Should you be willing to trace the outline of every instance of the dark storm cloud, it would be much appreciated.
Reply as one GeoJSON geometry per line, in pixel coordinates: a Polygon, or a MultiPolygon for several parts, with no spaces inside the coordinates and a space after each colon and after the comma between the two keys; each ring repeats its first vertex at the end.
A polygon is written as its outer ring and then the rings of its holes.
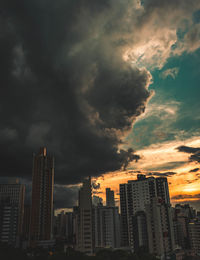
{"type": "Polygon", "coordinates": [[[103,194],[103,192],[98,191],[94,190],[93,193],[94,194],[103,194]]]}
{"type": "Polygon", "coordinates": [[[178,173],[174,172],[163,172],[165,173],[157,172],[151,172],[146,175],[150,176],[165,177],[170,177],[178,173]]]}
{"type": "Polygon", "coordinates": [[[177,150],[180,152],[191,153],[195,153],[200,151],[200,148],[197,148],[185,146],[181,146],[177,147],[177,150]]]}
{"type": "Polygon", "coordinates": [[[92,182],[92,188],[95,190],[101,189],[99,188],[101,187],[100,183],[96,183],[96,181],[92,182]]]}
{"type": "Polygon", "coordinates": [[[189,171],[190,172],[196,172],[200,169],[199,168],[195,168],[189,171]]]}
{"type": "Polygon", "coordinates": [[[187,194],[183,194],[185,195],[180,194],[178,195],[176,195],[170,198],[173,200],[179,200],[194,199],[200,199],[200,194],[193,194],[195,195],[187,194]]]}
{"type": "Polygon", "coordinates": [[[188,153],[193,155],[190,155],[189,160],[192,161],[200,163],[200,148],[197,148],[185,146],[179,146],[178,148],[177,146],[177,150],[180,152],[183,152],[188,153]]]}
{"type": "Polygon", "coordinates": [[[182,166],[187,163],[184,161],[174,161],[176,162],[171,162],[160,164],[162,165],[148,167],[147,171],[148,170],[151,171],[166,171],[175,169],[180,166],[182,166]]]}
{"type": "Polygon", "coordinates": [[[146,70],[134,68],[124,62],[121,57],[123,48],[127,46],[126,32],[128,31],[127,12],[129,5],[127,1],[87,0],[83,1],[79,0],[41,1],[37,0],[27,1],[2,0],[0,4],[0,57],[1,84],[0,107],[0,141],[1,147],[0,156],[1,160],[0,169],[0,175],[16,176],[31,179],[32,153],[38,151],[39,147],[45,145],[50,153],[55,155],[56,168],[55,175],[56,182],[64,184],[80,182],[87,175],[97,176],[105,172],[126,168],[129,162],[140,159],[132,149],[119,151],[118,147],[122,142],[122,135],[131,129],[134,119],[144,111],[146,102],[150,95],[147,89],[150,79],[150,75],[146,70]]]}
{"type": "Polygon", "coordinates": [[[68,187],[61,185],[54,185],[54,207],[55,209],[62,208],[71,208],[75,206],[77,206],[78,197],[78,193],[79,187],[77,186],[68,187]]]}

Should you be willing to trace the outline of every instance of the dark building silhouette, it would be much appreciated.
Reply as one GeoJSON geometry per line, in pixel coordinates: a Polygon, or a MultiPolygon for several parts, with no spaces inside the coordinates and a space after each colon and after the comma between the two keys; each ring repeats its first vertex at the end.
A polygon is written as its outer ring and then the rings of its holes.
{"type": "Polygon", "coordinates": [[[148,239],[147,224],[146,215],[144,211],[138,211],[133,217],[132,219],[133,223],[132,222],[133,228],[133,233],[135,238],[134,241],[134,249],[136,252],[142,248],[144,249],[142,250],[148,251],[148,239]]]}
{"type": "Polygon", "coordinates": [[[73,231],[74,233],[73,226],[74,222],[73,224],[74,219],[73,212],[67,212],[61,211],[58,215],[54,217],[54,236],[57,240],[58,239],[65,241],[66,244],[71,245],[73,244],[73,231]]]}
{"type": "Polygon", "coordinates": [[[31,213],[30,236],[30,244],[32,247],[36,246],[38,241],[51,240],[52,238],[52,232],[53,210],[53,196],[54,174],[54,158],[47,155],[46,149],[45,147],[40,149],[39,154],[33,156],[33,161],[32,184],[32,198],[31,213]]]}
{"type": "Polygon", "coordinates": [[[28,246],[28,242],[30,233],[30,222],[31,210],[31,206],[29,205],[24,205],[24,211],[23,222],[22,235],[22,239],[24,243],[24,245],[22,246],[26,247],[28,246]]]}
{"type": "Polygon", "coordinates": [[[93,214],[94,220],[93,218],[94,226],[94,247],[97,248],[101,248],[105,247],[110,248],[119,248],[120,246],[120,222],[119,211],[118,207],[115,207],[99,205],[93,207],[93,214]]]}
{"type": "Polygon", "coordinates": [[[14,183],[4,184],[0,184],[0,242],[8,243],[8,244],[19,247],[22,234],[23,212],[24,214],[24,203],[25,187],[23,184],[19,184],[16,182],[14,183]]]}
{"type": "Polygon", "coordinates": [[[156,177],[156,182],[157,196],[162,198],[162,199],[166,204],[170,204],[170,198],[169,193],[168,182],[166,177],[158,177],[157,179],[156,177]]]}
{"type": "Polygon", "coordinates": [[[109,188],[106,188],[106,206],[111,207],[115,207],[115,206],[114,191],[109,188]]]}
{"type": "Polygon", "coordinates": [[[183,249],[188,249],[191,247],[191,243],[189,233],[189,223],[194,221],[193,220],[196,218],[196,213],[194,209],[187,204],[184,205],[176,204],[175,208],[173,208],[173,219],[175,238],[175,242],[177,246],[182,248],[183,249]]]}
{"type": "Polygon", "coordinates": [[[85,179],[82,186],[79,191],[78,210],[75,214],[76,214],[76,249],[89,255],[92,255],[93,253],[94,242],[93,237],[93,222],[92,201],[92,192],[91,179],[90,177],[86,179],[85,179]]]}

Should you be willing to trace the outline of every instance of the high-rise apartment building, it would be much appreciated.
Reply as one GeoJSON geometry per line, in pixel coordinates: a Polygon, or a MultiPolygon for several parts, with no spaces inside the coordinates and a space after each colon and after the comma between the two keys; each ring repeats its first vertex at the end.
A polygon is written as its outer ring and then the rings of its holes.
{"type": "Polygon", "coordinates": [[[144,211],[139,211],[133,216],[132,220],[134,239],[134,250],[136,251],[141,249],[142,248],[144,249],[142,250],[148,251],[148,239],[147,222],[146,215],[144,211]]]}
{"type": "Polygon", "coordinates": [[[25,186],[16,182],[14,183],[4,184],[0,184],[0,242],[2,242],[10,244],[14,246],[19,246],[20,241],[22,234],[23,215],[24,213],[24,204],[25,186]]]}
{"type": "Polygon", "coordinates": [[[133,225],[132,226],[133,220],[133,216],[139,211],[145,211],[145,205],[150,203],[151,202],[153,197],[155,197],[157,193],[156,186],[156,181],[154,177],[147,178],[143,175],[138,175],[136,180],[128,181],[128,183],[124,184],[120,184],[120,196],[121,218],[121,245],[124,247],[130,246],[134,248],[133,225]]]}
{"type": "MultiPolygon", "coordinates": [[[[120,184],[120,195],[121,217],[121,246],[130,246],[134,251],[141,246],[146,247],[148,241],[150,241],[152,236],[156,236],[154,231],[152,231],[150,223],[158,218],[160,222],[159,232],[163,232],[166,234],[162,237],[161,235],[162,241],[156,240],[163,244],[163,252],[167,253],[174,248],[174,237],[171,213],[171,209],[170,202],[167,178],[163,177],[157,178],[151,177],[147,178],[143,175],[138,175],[137,180],[129,181],[125,184],[120,184]],[[161,204],[157,204],[156,205],[158,198],[161,204]],[[150,229],[152,232],[150,233],[150,229]]],[[[148,247],[149,251],[152,248],[151,243],[148,242],[148,247]]],[[[157,251],[154,252],[156,255],[157,251]]]]}
{"type": "Polygon", "coordinates": [[[62,240],[63,240],[69,245],[73,244],[73,220],[74,220],[73,216],[73,212],[65,212],[63,211],[56,216],[54,216],[54,234],[55,238],[62,240]]]}
{"type": "Polygon", "coordinates": [[[189,227],[188,225],[192,220],[196,218],[196,213],[194,209],[187,204],[184,205],[176,204],[175,208],[173,208],[173,220],[175,239],[175,244],[183,249],[189,249],[190,247],[189,231],[189,227]]]}
{"type": "Polygon", "coordinates": [[[170,204],[170,198],[169,193],[168,182],[166,177],[158,177],[157,179],[156,177],[156,182],[157,196],[161,198],[165,202],[163,203],[170,204]]]}
{"type": "Polygon", "coordinates": [[[109,248],[119,248],[120,246],[120,223],[119,212],[118,207],[110,207],[106,206],[100,205],[93,208],[94,224],[94,234],[95,248],[101,248],[105,247],[109,248]]]}
{"type": "Polygon", "coordinates": [[[76,224],[77,228],[76,227],[77,232],[76,237],[76,249],[89,255],[93,255],[93,227],[92,206],[92,194],[91,179],[90,177],[86,179],[85,179],[81,188],[79,191],[79,200],[78,210],[76,214],[77,216],[76,224]]]}
{"type": "Polygon", "coordinates": [[[197,220],[192,220],[189,224],[189,236],[191,245],[191,249],[195,251],[193,252],[197,255],[200,255],[200,222],[196,219],[197,220]]]}
{"type": "Polygon", "coordinates": [[[146,205],[146,215],[147,223],[148,239],[149,251],[150,253],[160,257],[160,259],[167,259],[168,256],[174,251],[175,247],[174,235],[172,217],[172,209],[168,203],[167,205],[161,197],[155,197],[150,204],[146,205]]]}
{"type": "Polygon", "coordinates": [[[106,206],[111,207],[115,207],[115,206],[114,191],[109,188],[106,188],[106,206]]]}
{"type": "Polygon", "coordinates": [[[25,204],[24,207],[23,225],[22,232],[22,237],[23,245],[22,243],[23,248],[27,248],[29,246],[28,242],[29,244],[30,228],[30,222],[31,210],[31,206],[29,204],[25,204]]]}
{"type": "Polygon", "coordinates": [[[103,199],[101,197],[94,195],[93,194],[92,202],[93,206],[96,206],[103,205],[103,199]]]}
{"type": "Polygon", "coordinates": [[[52,156],[48,156],[45,146],[44,148],[40,148],[39,154],[33,156],[33,162],[32,185],[32,198],[31,213],[30,236],[30,242],[32,247],[36,246],[38,241],[48,240],[52,240],[52,232],[53,210],[53,196],[54,174],[54,159],[52,156]]]}

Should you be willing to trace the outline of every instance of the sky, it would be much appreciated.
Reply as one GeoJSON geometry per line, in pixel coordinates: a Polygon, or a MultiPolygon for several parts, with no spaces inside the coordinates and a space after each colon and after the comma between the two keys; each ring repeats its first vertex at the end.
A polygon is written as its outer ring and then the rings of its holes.
{"type": "Polygon", "coordinates": [[[168,176],[171,199],[172,203],[190,203],[198,208],[200,195],[200,140],[199,136],[200,130],[199,82],[200,78],[200,0],[142,0],[57,0],[23,0],[19,2],[12,0],[2,0],[0,4],[0,56],[1,84],[0,107],[0,159],[0,176],[19,177],[27,186],[27,198],[30,194],[32,167],[32,154],[38,152],[40,146],[46,146],[48,153],[55,156],[55,208],[71,208],[76,202],[78,189],[82,180],[90,174],[93,178],[94,194],[105,197],[105,187],[114,188],[118,201],[119,183],[124,183],[131,179],[135,179],[139,172],[150,176],[168,176]]]}

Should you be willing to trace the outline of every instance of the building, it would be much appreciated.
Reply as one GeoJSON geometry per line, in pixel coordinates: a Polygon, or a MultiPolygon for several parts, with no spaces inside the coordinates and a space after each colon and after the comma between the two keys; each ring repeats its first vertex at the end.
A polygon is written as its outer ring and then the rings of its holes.
{"type": "Polygon", "coordinates": [[[168,182],[166,177],[160,177],[156,178],[156,183],[157,195],[156,193],[157,197],[163,198],[162,199],[164,203],[169,205],[170,203],[170,198],[169,193],[168,182]]]}
{"type": "Polygon", "coordinates": [[[96,206],[103,205],[103,199],[101,197],[94,195],[93,194],[92,201],[93,206],[96,206]]]}
{"type": "Polygon", "coordinates": [[[55,238],[63,240],[66,244],[71,245],[72,245],[74,241],[73,240],[73,212],[66,212],[62,211],[62,212],[58,214],[58,215],[53,218],[55,218],[54,225],[54,234],[55,238]]]}
{"type": "Polygon", "coordinates": [[[99,248],[105,248],[103,247],[110,248],[119,248],[120,246],[120,224],[119,211],[118,207],[111,207],[100,205],[93,208],[94,226],[94,239],[95,243],[94,246],[96,249],[99,248]]]}
{"type": "Polygon", "coordinates": [[[86,179],[85,179],[81,188],[79,191],[79,198],[78,202],[79,202],[77,211],[76,212],[76,225],[77,227],[75,228],[76,232],[76,249],[89,255],[93,255],[93,248],[94,244],[93,237],[93,226],[92,205],[92,194],[91,179],[90,177],[86,179]]]}
{"type": "Polygon", "coordinates": [[[133,229],[132,225],[133,221],[133,216],[139,211],[145,211],[145,205],[151,203],[153,196],[154,198],[157,194],[156,183],[156,179],[153,177],[147,178],[143,175],[138,175],[136,180],[132,180],[125,184],[120,184],[120,197],[121,219],[121,246],[125,247],[130,246],[134,249],[134,244],[133,229]]]}
{"type": "Polygon", "coordinates": [[[149,251],[150,253],[160,257],[162,259],[167,259],[167,257],[171,255],[175,248],[174,233],[173,229],[172,214],[172,209],[169,204],[166,204],[162,198],[156,197],[154,198],[153,198],[151,203],[146,205],[146,215],[147,223],[148,239],[148,243],[149,251]]]}
{"type": "Polygon", "coordinates": [[[142,248],[143,248],[144,251],[148,251],[149,248],[148,243],[148,237],[147,226],[146,213],[143,211],[139,211],[133,216],[132,221],[133,230],[134,238],[134,249],[136,252],[142,248]]]}
{"type": "Polygon", "coordinates": [[[74,235],[73,237],[74,231],[74,225],[73,227],[74,217],[73,212],[67,212],[66,214],[65,212],[66,220],[66,240],[67,244],[71,244],[71,246],[74,242],[74,235]]]}
{"type": "Polygon", "coordinates": [[[22,232],[23,248],[24,248],[28,247],[29,238],[30,234],[30,222],[31,210],[31,206],[27,204],[25,205],[24,206],[24,210],[23,225],[22,232]]]}
{"type": "Polygon", "coordinates": [[[115,206],[114,191],[109,188],[106,188],[106,206],[111,207],[115,207],[115,206]]]}
{"type": "Polygon", "coordinates": [[[14,183],[4,184],[0,184],[0,241],[6,243],[10,244],[13,246],[19,246],[22,235],[22,226],[23,222],[24,206],[25,186],[16,182],[14,183]]]}
{"type": "Polygon", "coordinates": [[[173,220],[174,228],[175,240],[175,244],[179,247],[183,249],[188,249],[190,248],[189,229],[189,223],[196,217],[196,213],[194,209],[187,204],[183,205],[179,204],[176,204],[175,208],[173,208],[173,220]]]}
{"type": "Polygon", "coordinates": [[[195,254],[200,255],[200,223],[197,219],[192,221],[189,224],[189,236],[191,244],[191,248],[194,252],[195,254]]]}
{"type": "Polygon", "coordinates": [[[145,247],[148,243],[148,250],[151,252],[160,256],[162,253],[167,254],[174,249],[174,236],[172,218],[167,178],[163,177],[157,178],[152,177],[146,178],[146,176],[139,174],[136,180],[129,181],[125,184],[120,184],[120,196],[121,218],[121,246],[125,247],[130,246],[134,252],[141,246],[145,247]],[[160,235],[160,239],[156,238],[156,246],[150,242],[156,232],[160,233],[165,232],[164,236],[160,235]],[[153,222],[157,223],[157,230],[155,233],[152,229],[153,222]],[[158,250],[153,248],[161,248],[158,250]]]}
{"type": "Polygon", "coordinates": [[[52,238],[52,232],[53,210],[53,196],[54,174],[54,159],[52,156],[48,156],[45,146],[44,148],[40,148],[39,154],[33,156],[33,162],[32,185],[32,199],[31,212],[30,235],[30,243],[31,247],[35,247],[40,241],[50,241],[52,238]]]}

